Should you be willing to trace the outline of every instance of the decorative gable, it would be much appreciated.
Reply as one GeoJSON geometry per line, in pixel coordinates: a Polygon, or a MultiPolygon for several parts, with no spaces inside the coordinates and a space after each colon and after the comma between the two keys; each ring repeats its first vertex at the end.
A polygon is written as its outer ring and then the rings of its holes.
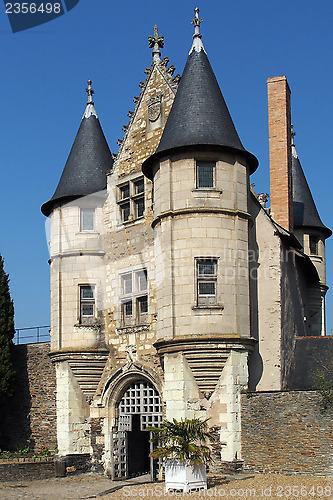
{"type": "Polygon", "coordinates": [[[172,76],[176,68],[172,65],[168,66],[169,59],[166,57],[161,60],[155,55],[151,67],[146,68],[145,72],[147,76],[145,81],[139,84],[141,91],[139,96],[133,99],[136,105],[134,111],[129,111],[128,115],[130,119],[129,123],[123,126],[124,135],[123,139],[117,141],[120,147],[116,159],[114,172],[117,172],[118,177],[122,177],[137,172],[141,172],[142,164],[144,160],[154,153],[158,145],[169,113],[174,100],[180,78],[180,75],[172,76]]]}

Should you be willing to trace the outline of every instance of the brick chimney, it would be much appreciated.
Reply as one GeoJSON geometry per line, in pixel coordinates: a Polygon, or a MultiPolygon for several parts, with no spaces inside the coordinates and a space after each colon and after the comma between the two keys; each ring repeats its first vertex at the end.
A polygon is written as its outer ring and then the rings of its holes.
{"type": "Polygon", "coordinates": [[[291,128],[291,119],[290,96],[291,92],[285,75],[277,77],[268,78],[267,82],[268,96],[269,139],[270,182],[270,202],[271,214],[274,220],[281,226],[289,231],[293,231],[293,213],[292,190],[291,128]]]}

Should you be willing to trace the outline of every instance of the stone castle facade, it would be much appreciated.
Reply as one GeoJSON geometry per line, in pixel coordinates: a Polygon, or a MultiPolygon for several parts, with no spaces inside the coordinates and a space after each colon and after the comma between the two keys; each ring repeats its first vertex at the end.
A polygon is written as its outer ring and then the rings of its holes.
{"type": "Polygon", "coordinates": [[[240,395],[244,391],[276,391],[290,389],[296,338],[325,336],[325,239],[332,234],[320,219],[295,149],[290,119],[290,91],[285,77],[268,79],[271,186],[271,207],[265,208],[266,195],[255,193],[249,181],[259,162],[241,143],[201,41],[199,14],[196,9],[194,41],[182,76],[173,76],[175,68],[162,58],[163,39],[156,30],[149,39],[153,60],[131,112],[117,156],[111,154],[99,122],[92,98],[93,91],[89,80],[87,107],[56,191],[41,210],[51,221],[50,253],[51,295],[51,358],[56,368],[57,384],[57,437],[60,456],[80,461],[91,460],[115,479],[154,469],[155,465],[149,457],[150,449],[148,425],[157,425],[164,419],[206,417],[220,438],[215,451],[217,460],[228,462],[242,459],[240,395]]]}

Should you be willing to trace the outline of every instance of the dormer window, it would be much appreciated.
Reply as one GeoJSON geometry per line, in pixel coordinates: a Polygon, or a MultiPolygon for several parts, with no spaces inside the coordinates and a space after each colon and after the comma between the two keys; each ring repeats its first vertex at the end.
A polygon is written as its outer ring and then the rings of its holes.
{"type": "Polygon", "coordinates": [[[318,236],[310,235],[309,236],[309,240],[310,254],[313,255],[318,255],[319,253],[319,243],[320,239],[318,236]]]}
{"type": "Polygon", "coordinates": [[[213,162],[204,162],[198,161],[197,164],[197,180],[196,187],[199,188],[214,188],[215,186],[215,163],[213,162]]]}

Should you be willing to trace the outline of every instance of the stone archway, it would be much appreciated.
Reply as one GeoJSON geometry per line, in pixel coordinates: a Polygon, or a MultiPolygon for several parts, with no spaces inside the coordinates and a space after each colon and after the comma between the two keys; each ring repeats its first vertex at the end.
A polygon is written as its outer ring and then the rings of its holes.
{"type": "Polygon", "coordinates": [[[109,402],[115,406],[113,424],[109,427],[111,474],[113,479],[123,479],[134,475],[138,475],[150,472],[153,476],[153,472],[154,465],[153,461],[149,456],[151,449],[150,438],[150,434],[145,428],[150,425],[158,426],[162,420],[162,405],[160,395],[153,383],[142,376],[121,381],[111,397],[109,402]]]}

